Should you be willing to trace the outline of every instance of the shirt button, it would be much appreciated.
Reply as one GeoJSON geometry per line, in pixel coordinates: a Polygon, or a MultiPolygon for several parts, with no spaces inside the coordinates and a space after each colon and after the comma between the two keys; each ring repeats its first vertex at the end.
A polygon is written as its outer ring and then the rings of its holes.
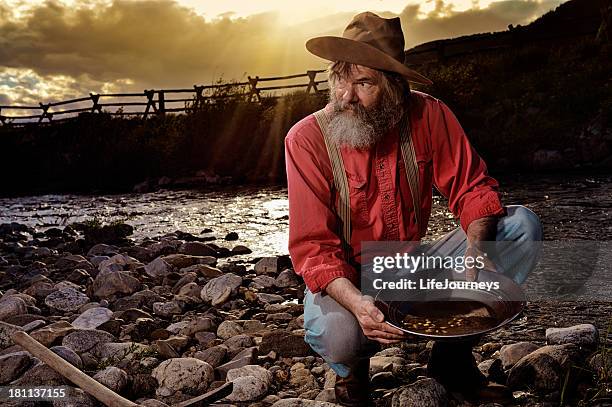
{"type": "Polygon", "coordinates": [[[382,197],[386,200],[390,199],[389,198],[389,194],[386,194],[382,197]]]}
{"type": "Polygon", "coordinates": [[[379,169],[383,169],[384,168],[384,164],[382,163],[379,164],[379,169]]]}

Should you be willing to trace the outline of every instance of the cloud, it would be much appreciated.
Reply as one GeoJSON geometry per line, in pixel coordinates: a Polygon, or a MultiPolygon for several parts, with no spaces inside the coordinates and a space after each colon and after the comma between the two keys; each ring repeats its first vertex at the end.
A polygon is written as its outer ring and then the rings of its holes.
{"type": "MultiPolygon", "coordinates": [[[[326,62],[309,54],[303,46],[309,37],[328,34],[339,35],[354,13],[338,13],[293,26],[284,25],[276,13],[264,13],[236,19],[229,14],[213,20],[206,20],[192,10],[172,1],[158,0],[142,1],[116,0],[94,6],[91,1],[83,0],[70,7],[50,0],[34,6],[17,20],[0,1],[0,69],[28,72],[43,81],[53,81],[56,95],[77,92],[99,91],[108,87],[140,91],[146,88],[189,87],[194,84],[210,83],[221,76],[226,79],[244,79],[246,73],[259,76],[290,74],[324,66],[326,62]],[[67,86],[68,92],[61,92],[60,86],[67,86]]],[[[479,32],[502,30],[509,24],[525,23],[557,5],[559,0],[528,1],[512,0],[493,3],[487,8],[455,12],[439,0],[427,19],[418,19],[419,6],[407,6],[400,15],[406,36],[406,46],[412,46],[427,41],[479,32]]],[[[42,92],[41,87],[29,89],[22,85],[24,98],[53,96],[48,91],[42,92]]],[[[18,91],[12,90],[11,99],[19,101],[18,91]]]]}

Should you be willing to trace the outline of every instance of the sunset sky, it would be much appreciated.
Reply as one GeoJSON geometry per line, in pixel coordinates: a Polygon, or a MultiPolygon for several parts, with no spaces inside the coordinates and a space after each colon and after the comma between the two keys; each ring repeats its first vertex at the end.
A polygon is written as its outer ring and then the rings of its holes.
{"type": "Polygon", "coordinates": [[[340,35],[353,14],[367,10],[374,11],[385,17],[400,16],[408,48],[423,42],[474,33],[505,30],[509,24],[525,24],[559,5],[562,0],[508,0],[504,1],[476,0],[433,0],[422,2],[411,0],[362,0],[340,1],[319,0],[299,1],[274,0],[178,1],[150,0],[76,0],[52,1],[0,0],[0,104],[34,104],[83,96],[91,92],[141,91],[146,88],[189,87],[195,84],[209,84],[219,79],[244,79],[248,75],[280,75],[297,73],[325,67],[325,62],[309,54],[304,47],[306,39],[319,35],[340,35]]]}

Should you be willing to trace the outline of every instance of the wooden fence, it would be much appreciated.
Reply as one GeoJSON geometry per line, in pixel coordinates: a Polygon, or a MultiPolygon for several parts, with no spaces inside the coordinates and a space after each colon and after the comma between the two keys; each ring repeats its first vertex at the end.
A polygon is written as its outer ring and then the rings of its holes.
{"type": "Polygon", "coordinates": [[[328,81],[324,79],[318,79],[317,76],[326,70],[309,70],[302,74],[274,77],[248,77],[248,81],[244,82],[210,85],[195,85],[190,89],[176,89],[146,90],[141,93],[89,94],[89,96],[57,102],[41,103],[37,106],[0,105],[0,123],[5,126],[13,125],[40,124],[46,124],[70,119],[81,113],[106,113],[117,116],[140,116],[145,119],[151,115],[162,115],[172,112],[187,112],[204,104],[220,98],[237,97],[253,102],[261,102],[262,92],[272,95],[276,95],[286,89],[296,89],[303,88],[307,93],[323,91],[319,86],[328,81]],[[277,82],[299,79],[308,77],[308,83],[287,84],[260,86],[262,82],[277,82]],[[23,111],[37,114],[13,115],[2,114],[8,110],[15,111],[23,111]],[[117,108],[109,112],[108,108],[117,108]]]}

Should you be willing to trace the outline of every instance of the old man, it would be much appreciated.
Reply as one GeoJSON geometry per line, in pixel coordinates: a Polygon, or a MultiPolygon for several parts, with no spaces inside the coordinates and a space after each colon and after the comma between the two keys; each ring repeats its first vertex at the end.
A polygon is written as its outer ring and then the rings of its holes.
{"type": "MultiPolygon", "coordinates": [[[[330,102],[326,107],[295,124],[285,139],[289,202],[289,250],[296,272],[302,276],[307,286],[304,302],[305,341],[327,362],[337,375],[335,388],[336,402],[346,406],[366,406],[370,401],[368,382],[369,358],[381,344],[395,343],[406,339],[400,331],[385,323],[383,314],[374,304],[371,297],[363,296],[359,288],[361,243],[365,241],[419,241],[425,236],[432,205],[432,186],[447,198],[450,211],[460,220],[460,227],[435,242],[439,254],[465,256],[479,252],[479,242],[500,241],[528,242],[541,240],[541,226],[537,216],[524,206],[503,206],[498,192],[498,182],[488,175],[485,163],[470,144],[455,116],[443,102],[427,94],[410,90],[409,82],[430,85],[430,80],[404,65],[404,39],[399,18],[385,19],[367,11],[355,16],[340,37],[320,37],[309,40],[305,46],[310,52],[331,62],[329,70],[330,102]]],[[[427,373],[451,391],[457,391],[473,397],[482,397],[490,387],[476,366],[472,353],[473,343],[452,343],[436,342],[431,350],[427,373]]],[[[489,269],[496,269],[521,284],[535,265],[538,253],[536,249],[518,251],[501,259],[504,264],[489,264],[489,269]]],[[[477,270],[469,269],[466,278],[477,280],[477,270]]]]}

